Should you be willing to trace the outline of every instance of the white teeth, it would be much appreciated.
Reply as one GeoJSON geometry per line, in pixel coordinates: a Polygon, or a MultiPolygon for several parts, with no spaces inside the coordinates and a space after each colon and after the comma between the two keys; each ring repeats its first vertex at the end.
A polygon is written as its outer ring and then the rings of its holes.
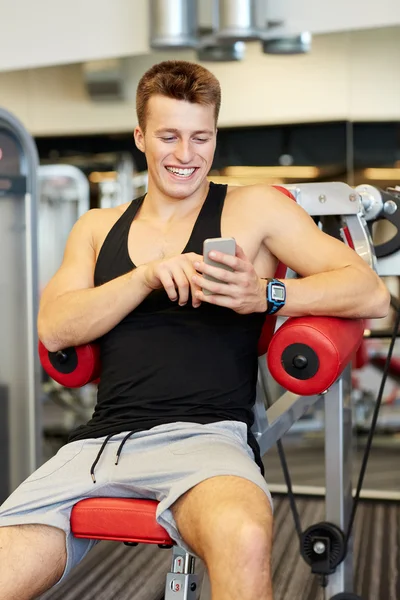
{"type": "Polygon", "coordinates": [[[171,167],[166,167],[168,171],[172,173],[183,177],[187,177],[191,175],[195,170],[195,168],[182,168],[184,169],[171,167]]]}

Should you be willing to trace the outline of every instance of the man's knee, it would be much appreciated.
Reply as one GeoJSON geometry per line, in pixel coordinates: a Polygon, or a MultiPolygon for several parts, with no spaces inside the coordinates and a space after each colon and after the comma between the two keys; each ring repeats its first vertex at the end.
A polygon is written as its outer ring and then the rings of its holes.
{"type": "Polygon", "coordinates": [[[221,511],[217,509],[215,515],[210,519],[207,538],[204,545],[204,552],[208,554],[224,551],[232,555],[239,555],[243,561],[247,557],[251,560],[262,560],[269,559],[271,553],[273,524],[272,511],[266,506],[265,514],[254,514],[244,506],[236,506],[233,500],[231,505],[227,504],[221,511]]]}

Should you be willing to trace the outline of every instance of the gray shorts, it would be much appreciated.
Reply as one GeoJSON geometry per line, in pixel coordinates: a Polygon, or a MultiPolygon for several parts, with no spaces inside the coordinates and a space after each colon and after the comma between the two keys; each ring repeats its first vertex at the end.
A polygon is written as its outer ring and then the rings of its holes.
{"type": "Polygon", "coordinates": [[[66,533],[67,553],[67,564],[61,582],[97,542],[92,540],[74,538],[70,529],[70,516],[72,508],[80,499],[95,497],[147,498],[159,501],[157,512],[157,521],[181,547],[191,551],[180,536],[170,509],[174,502],[193,486],[209,478],[221,475],[235,475],[251,481],[264,490],[272,504],[270,493],[258,466],[254,461],[253,452],[247,443],[247,428],[245,424],[237,421],[222,421],[205,425],[181,422],[158,426],[146,431],[135,433],[124,445],[118,464],[115,465],[116,452],[125,434],[119,434],[109,440],[96,467],[96,484],[91,480],[90,469],[105,438],[89,439],[69,443],[18,487],[0,508],[0,526],[27,524],[42,524],[60,528],[66,533]]]}

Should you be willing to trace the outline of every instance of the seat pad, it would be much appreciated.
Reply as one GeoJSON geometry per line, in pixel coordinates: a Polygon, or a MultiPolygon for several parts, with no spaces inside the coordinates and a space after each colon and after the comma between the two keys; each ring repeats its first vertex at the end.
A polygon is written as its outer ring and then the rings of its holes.
{"type": "Polygon", "coordinates": [[[73,507],[71,515],[71,531],[76,538],[84,538],[153,544],[174,545],[173,541],[165,530],[156,521],[156,510],[159,502],[153,500],[124,498],[111,498],[104,497],[85,499],[79,502],[73,507]]]}

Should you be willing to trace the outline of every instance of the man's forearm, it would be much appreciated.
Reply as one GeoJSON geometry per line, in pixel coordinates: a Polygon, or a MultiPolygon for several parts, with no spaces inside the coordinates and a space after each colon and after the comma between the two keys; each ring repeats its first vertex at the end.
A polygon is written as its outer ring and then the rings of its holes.
{"type": "Polygon", "coordinates": [[[141,303],[151,291],[145,284],[141,267],[131,272],[117,278],[99,287],[68,292],[40,307],[38,319],[38,327],[39,337],[49,351],[56,351],[68,347],[83,344],[95,340],[109,331],[141,303]]]}
{"type": "Polygon", "coordinates": [[[348,318],[378,318],[386,316],[389,309],[390,296],[383,283],[373,271],[356,267],[350,266],[332,271],[309,276],[301,279],[292,279],[284,280],[287,292],[286,305],[278,313],[283,316],[334,316],[348,318]]]}

